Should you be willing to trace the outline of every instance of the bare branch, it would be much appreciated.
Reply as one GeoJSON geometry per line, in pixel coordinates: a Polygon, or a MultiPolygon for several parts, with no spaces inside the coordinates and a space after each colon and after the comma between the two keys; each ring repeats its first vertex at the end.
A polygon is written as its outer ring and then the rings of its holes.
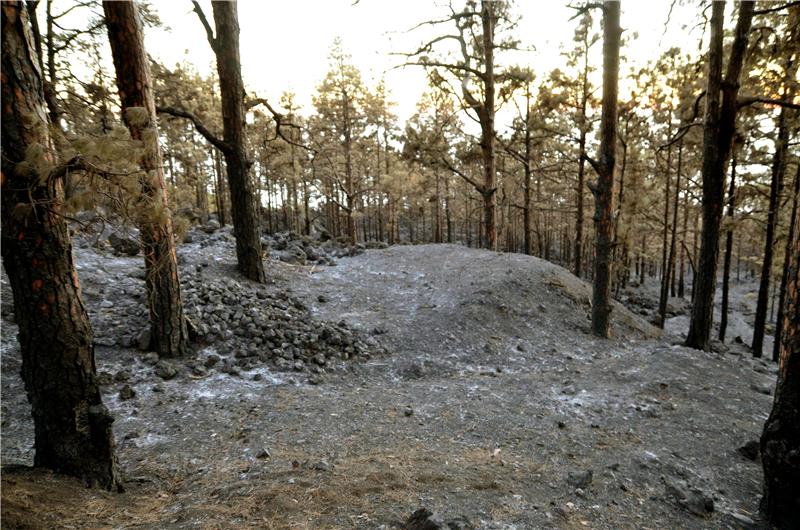
{"type": "Polygon", "coordinates": [[[800,109],[800,105],[791,101],[780,100],[762,97],[747,97],[741,98],[737,101],[737,107],[740,108],[754,104],[759,103],[795,109],[795,110],[800,109]]]}
{"type": "Polygon", "coordinates": [[[790,8],[794,6],[800,5],[800,1],[793,1],[776,7],[759,10],[756,10],[752,13],[755,15],[760,15],[778,11],[790,8]]]}
{"type": "Polygon", "coordinates": [[[484,186],[473,179],[452,165],[445,157],[441,157],[440,160],[450,171],[459,176],[474,187],[481,194],[485,193],[484,186]]]}
{"type": "Polygon", "coordinates": [[[232,151],[232,146],[212,133],[202,122],[198,116],[193,113],[186,110],[174,107],[158,106],[156,108],[157,113],[165,114],[190,120],[193,124],[196,130],[213,145],[224,153],[228,153],[232,151]]]}
{"type": "Polygon", "coordinates": [[[193,10],[197,15],[201,22],[206,32],[207,38],[212,49],[216,54],[218,46],[218,42],[214,35],[214,33],[200,5],[196,0],[192,0],[193,6],[194,6],[193,10]]]}

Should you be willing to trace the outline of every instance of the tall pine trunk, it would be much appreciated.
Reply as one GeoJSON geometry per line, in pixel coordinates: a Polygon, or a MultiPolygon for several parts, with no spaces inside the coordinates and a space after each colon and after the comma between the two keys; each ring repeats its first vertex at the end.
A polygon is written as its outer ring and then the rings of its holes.
{"type": "Polygon", "coordinates": [[[744,1],[739,4],[739,14],[724,84],[722,78],[722,59],[723,19],[725,2],[713,2],[712,9],[708,82],[706,98],[706,112],[704,129],[702,179],[702,228],[700,254],[698,258],[697,269],[693,284],[693,302],[689,329],[686,341],[686,346],[708,351],[710,347],[710,335],[713,322],[713,311],[716,283],[719,242],[724,190],[724,171],[730,152],[735,126],[739,85],[754,8],[754,1],[744,1]]]}
{"type": "Polygon", "coordinates": [[[792,194],[792,207],[790,215],[790,223],[785,250],[784,264],[779,291],[779,297],[778,312],[776,320],[775,337],[772,359],[777,362],[779,360],[780,340],[783,326],[785,298],[792,255],[792,243],[794,239],[794,235],[798,228],[796,224],[796,219],[798,207],[798,200],[800,200],[800,164],[798,164],[794,180],[794,186],[792,194]]]}
{"type": "Polygon", "coordinates": [[[39,164],[24,164],[28,152],[42,151],[46,162],[53,162],[41,74],[32,48],[28,16],[22,2],[2,2],[2,19],[2,259],[11,285],[22,358],[22,374],[34,422],[34,465],[76,476],[109,489],[120,489],[112,427],[113,418],[103,403],[96,374],[92,333],[73,260],[71,244],[65,219],[61,214],[63,195],[55,175],[41,175],[34,170],[39,164]]]}
{"type": "MultiPolygon", "coordinates": [[[[721,342],[724,342],[726,337],[728,313],[730,280],[730,272],[733,242],[733,227],[732,224],[726,229],[726,242],[723,265],[723,275],[722,292],[721,309],[719,333],[718,337],[721,342]]],[[[732,223],[735,211],[735,186],[737,162],[736,153],[734,152],[731,162],[731,174],[728,192],[728,206],[726,214],[730,223],[732,223]]]]}
{"type": "MultiPolygon", "coordinates": [[[[788,244],[790,248],[786,271],[786,285],[782,332],[779,338],[779,371],[773,407],[761,437],[761,450],[764,473],[764,497],[762,501],[762,509],[771,523],[780,528],[796,528],[797,516],[800,511],[800,457],[798,450],[800,443],[800,230],[795,230],[788,244]]],[[[800,211],[794,209],[792,222],[797,229],[800,220],[800,211]]]]}
{"type": "Polygon", "coordinates": [[[138,11],[138,4],[134,2],[106,2],[103,5],[124,119],[133,139],[142,141],[144,145],[141,167],[144,173],[139,178],[140,193],[137,213],[145,260],[147,297],[154,345],[159,355],[165,357],[181,357],[187,352],[188,338],[181,297],[171,218],[163,172],[149,63],[145,49],[142,25],[138,11]]]}
{"type": "Polygon", "coordinates": [[[787,108],[783,106],[779,116],[772,167],[772,174],[770,190],[769,206],[764,244],[764,251],[753,333],[752,346],[754,358],[762,356],[769,291],[769,285],[771,277],[773,256],[773,245],[778,214],[780,194],[782,189],[786,163],[786,152],[788,147],[789,135],[787,120],[787,108]]]}
{"type": "Polygon", "coordinates": [[[596,236],[592,307],[592,332],[599,337],[610,337],[610,288],[612,272],[613,220],[613,192],[615,161],[619,59],[621,30],[620,25],[620,1],[609,1],[603,4],[603,90],[600,132],[599,160],[595,163],[598,176],[597,183],[591,188],[595,198],[595,213],[594,217],[596,236]]]}
{"type": "Polygon", "coordinates": [[[475,103],[478,112],[481,129],[481,139],[480,144],[483,166],[483,182],[480,191],[483,201],[483,247],[492,250],[497,250],[496,203],[496,169],[494,148],[495,136],[495,116],[494,41],[494,26],[495,22],[494,9],[491,0],[481,0],[482,38],[483,42],[484,70],[482,78],[484,90],[484,98],[482,104],[475,103]]]}

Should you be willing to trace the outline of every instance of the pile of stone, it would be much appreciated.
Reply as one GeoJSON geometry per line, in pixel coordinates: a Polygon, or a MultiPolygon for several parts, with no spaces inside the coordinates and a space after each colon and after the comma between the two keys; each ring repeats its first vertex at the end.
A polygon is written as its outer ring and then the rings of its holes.
{"type": "Polygon", "coordinates": [[[270,257],[287,263],[303,265],[315,264],[333,266],[338,258],[355,256],[364,252],[366,246],[362,244],[350,245],[339,239],[328,239],[322,240],[307,236],[300,235],[294,232],[280,232],[262,237],[262,243],[269,252],[270,257]]]}
{"type": "MultiPolygon", "coordinates": [[[[250,283],[244,284],[232,278],[204,278],[202,270],[198,274],[183,275],[182,292],[192,340],[199,346],[211,346],[219,355],[205,360],[204,368],[208,369],[220,362],[220,370],[234,374],[243,369],[250,369],[261,363],[268,363],[279,369],[322,374],[331,364],[352,359],[367,359],[376,354],[384,353],[372,337],[365,336],[349,328],[345,322],[335,324],[314,319],[302,302],[282,292],[275,292],[266,287],[250,283]]],[[[202,375],[203,368],[193,368],[202,375]]]]}

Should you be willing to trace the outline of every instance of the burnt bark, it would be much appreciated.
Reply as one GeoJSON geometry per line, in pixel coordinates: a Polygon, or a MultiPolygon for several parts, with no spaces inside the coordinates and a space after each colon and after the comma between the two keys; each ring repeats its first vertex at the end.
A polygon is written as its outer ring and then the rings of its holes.
{"type": "Polygon", "coordinates": [[[794,240],[795,233],[798,229],[796,222],[798,207],[798,200],[800,200],[800,165],[798,163],[794,180],[794,186],[792,194],[792,207],[790,217],[790,224],[785,249],[784,264],[779,291],[778,313],[776,318],[775,339],[773,349],[772,360],[776,362],[779,360],[780,352],[780,338],[782,334],[786,293],[789,276],[792,253],[792,243],[794,240]]]}
{"type": "MultiPolygon", "coordinates": [[[[772,411],[766,423],[760,440],[764,480],[764,497],[762,501],[762,509],[769,521],[778,528],[795,528],[797,521],[797,515],[800,511],[800,418],[800,230],[795,230],[790,241],[790,258],[787,264],[787,277],[782,332],[780,337],[778,378],[772,411]]],[[[796,228],[800,222],[800,210],[793,211],[793,222],[796,228]]]]}
{"type": "Polygon", "coordinates": [[[158,107],[158,112],[162,112],[191,120],[197,131],[222,152],[225,159],[230,196],[231,218],[235,237],[238,269],[248,279],[261,283],[265,282],[265,276],[260,238],[260,226],[257,207],[260,203],[251,173],[252,162],[248,160],[246,151],[244,89],[241,73],[241,66],[239,50],[239,28],[236,2],[218,1],[212,2],[215,26],[213,30],[198,3],[193,1],[195,11],[204,27],[210,45],[215,54],[220,87],[223,122],[223,139],[214,136],[194,114],[181,109],[166,107],[158,107]]]}
{"type": "Polygon", "coordinates": [[[481,149],[483,161],[483,188],[482,192],[484,212],[484,247],[491,250],[497,250],[496,203],[496,177],[494,144],[495,140],[495,86],[494,63],[494,31],[495,17],[493,11],[493,5],[491,0],[481,0],[481,12],[484,64],[483,80],[484,90],[484,97],[481,111],[479,114],[482,133],[481,138],[481,149]]]}
{"type": "Polygon", "coordinates": [[[584,63],[582,79],[582,84],[580,125],[581,131],[579,139],[579,156],[578,179],[576,191],[576,217],[574,251],[574,274],[580,278],[582,274],[583,244],[584,206],[585,169],[586,155],[586,148],[587,126],[586,114],[589,94],[588,74],[589,70],[588,61],[589,45],[588,41],[589,37],[589,32],[587,31],[584,37],[584,63]]]}
{"type": "MultiPolygon", "coordinates": [[[[730,272],[733,242],[733,227],[729,225],[726,231],[726,242],[723,266],[723,274],[722,293],[720,323],[719,332],[719,341],[724,342],[726,337],[728,313],[729,297],[730,272]]],[[[731,173],[728,194],[728,206],[726,215],[731,222],[733,219],[735,208],[735,187],[737,160],[735,152],[731,161],[731,173]]]]}
{"type": "Polygon", "coordinates": [[[600,134],[599,160],[592,163],[598,175],[597,183],[591,187],[595,200],[595,211],[594,218],[596,234],[592,307],[592,331],[595,335],[606,338],[610,337],[610,315],[612,307],[610,303],[610,295],[614,219],[613,218],[613,194],[615,162],[619,60],[621,29],[620,24],[620,1],[608,1],[603,6],[603,89],[600,134]]]}
{"type": "Polygon", "coordinates": [[[144,45],[143,27],[138,12],[138,4],[134,2],[106,2],[103,5],[115,70],[124,121],[133,139],[143,142],[144,148],[141,163],[142,174],[139,178],[139,194],[137,212],[146,269],[146,285],[152,334],[156,352],[162,357],[180,357],[187,353],[188,337],[183,310],[171,218],[163,172],[149,62],[144,45]]]}
{"type": "Polygon", "coordinates": [[[764,244],[764,259],[763,257],[752,342],[753,356],[758,358],[762,356],[769,292],[769,285],[771,277],[773,256],[773,246],[779,206],[779,200],[783,185],[789,136],[789,131],[787,121],[787,108],[783,107],[779,115],[775,145],[775,151],[772,164],[769,206],[764,244]]]}
{"type": "Polygon", "coordinates": [[[73,262],[71,244],[65,219],[60,212],[63,205],[61,181],[39,172],[40,164],[26,164],[26,152],[43,150],[46,162],[54,163],[48,129],[41,73],[35,60],[27,13],[21,2],[2,2],[2,159],[2,259],[11,285],[22,356],[22,377],[32,409],[35,433],[35,466],[83,478],[86,483],[121,490],[112,429],[113,418],[102,401],[96,374],[91,326],[81,296],[79,280],[73,262]]]}
{"type": "Polygon", "coordinates": [[[689,329],[687,334],[686,345],[693,348],[708,351],[710,347],[710,335],[713,322],[713,311],[719,249],[719,242],[724,190],[724,171],[730,152],[735,126],[739,85],[754,8],[754,1],[744,1],[739,4],[739,13],[724,82],[722,78],[722,51],[724,2],[714,2],[712,9],[708,83],[706,97],[706,112],[704,130],[702,176],[702,229],[700,253],[693,285],[693,302],[689,329]]]}

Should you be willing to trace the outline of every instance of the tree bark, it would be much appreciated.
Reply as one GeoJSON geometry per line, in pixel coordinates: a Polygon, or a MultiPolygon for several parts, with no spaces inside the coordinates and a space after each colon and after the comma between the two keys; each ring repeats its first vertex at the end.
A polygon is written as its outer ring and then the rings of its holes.
{"type": "MultiPolygon", "coordinates": [[[[729,293],[730,271],[733,242],[733,226],[728,226],[726,233],[726,243],[723,266],[723,278],[720,322],[719,333],[718,337],[721,342],[725,342],[727,327],[727,323],[729,299],[729,293]]],[[[735,186],[737,162],[736,152],[734,153],[731,162],[731,180],[729,184],[727,216],[731,223],[733,220],[735,209],[735,186]]]]}
{"type": "Polygon", "coordinates": [[[780,354],[780,339],[783,327],[785,298],[792,255],[792,242],[794,241],[795,233],[798,229],[796,222],[798,207],[798,200],[800,200],[800,164],[798,164],[795,176],[792,198],[792,208],[790,216],[790,223],[785,250],[784,264],[779,292],[778,314],[776,320],[775,338],[774,342],[772,360],[778,362],[780,354]]]}
{"type": "Polygon", "coordinates": [[[208,40],[215,54],[220,87],[223,122],[223,141],[212,142],[222,150],[225,159],[230,196],[232,224],[236,242],[237,259],[239,271],[250,280],[263,283],[265,278],[260,237],[260,225],[257,207],[259,202],[251,175],[252,163],[248,160],[246,150],[244,96],[245,92],[241,75],[241,66],[239,48],[239,28],[236,1],[218,1],[212,2],[215,27],[212,31],[198,3],[194,1],[195,11],[206,29],[208,40]]]}
{"type": "Polygon", "coordinates": [[[758,358],[762,356],[769,291],[769,285],[771,277],[773,256],[773,248],[780,196],[782,190],[786,163],[786,152],[788,148],[789,134],[787,123],[787,108],[783,107],[779,114],[775,147],[775,152],[773,157],[769,204],[764,245],[764,252],[757,303],[752,343],[753,356],[758,358]]]}
{"type": "Polygon", "coordinates": [[[480,120],[482,129],[481,142],[484,175],[482,192],[484,208],[484,247],[490,250],[497,250],[496,203],[496,187],[495,180],[496,176],[494,147],[495,135],[495,87],[494,64],[494,28],[495,20],[492,0],[481,0],[481,12],[484,65],[484,89],[483,112],[480,120]]]}
{"type": "MultiPolygon", "coordinates": [[[[779,528],[795,528],[797,523],[797,515],[800,511],[800,417],[800,230],[795,230],[788,244],[791,249],[787,269],[787,278],[785,300],[783,308],[783,323],[779,349],[779,371],[773,407],[761,437],[761,450],[764,473],[764,497],[762,501],[762,509],[771,523],[779,528]]],[[[796,228],[800,222],[800,211],[795,208],[792,221],[796,228]]]]}
{"type": "Polygon", "coordinates": [[[612,272],[611,258],[613,243],[613,195],[615,160],[619,59],[621,30],[620,25],[620,1],[607,1],[603,7],[604,32],[603,53],[603,92],[600,131],[599,159],[595,165],[598,176],[597,183],[591,188],[595,198],[595,213],[594,218],[596,234],[592,307],[592,331],[595,335],[606,338],[610,337],[610,287],[612,272]]]}
{"type": "MultiPolygon", "coordinates": [[[[668,246],[669,222],[669,211],[671,180],[670,174],[671,168],[671,145],[668,149],[665,187],[663,221],[662,242],[662,259],[661,263],[662,269],[657,324],[661,328],[663,329],[666,312],[668,297],[669,271],[668,264],[668,246]]],[[[670,112],[670,124],[668,136],[671,136],[671,109],[670,112]]]]}
{"type": "Polygon", "coordinates": [[[144,148],[141,164],[143,173],[139,178],[140,195],[138,201],[137,213],[146,267],[146,284],[153,342],[160,357],[180,357],[187,353],[188,337],[183,310],[171,218],[163,172],[150,70],[144,43],[143,29],[136,2],[114,2],[104,1],[103,6],[115,70],[124,121],[133,139],[143,142],[144,148]],[[136,110],[142,110],[142,116],[135,116],[136,110]]]}
{"type": "Polygon", "coordinates": [[[589,94],[588,75],[589,68],[588,63],[589,44],[588,43],[588,28],[587,30],[584,43],[584,65],[582,81],[581,108],[581,121],[580,125],[581,131],[579,141],[579,160],[576,205],[576,217],[574,251],[574,272],[576,276],[580,278],[582,274],[583,244],[584,206],[585,169],[586,155],[586,140],[587,134],[586,113],[589,94]]]}
{"type": "Polygon", "coordinates": [[[87,483],[121,491],[112,428],[113,418],[102,401],[96,374],[91,326],[82,299],[65,218],[61,214],[63,195],[60,182],[37,171],[38,164],[25,164],[26,153],[43,149],[46,163],[53,163],[41,73],[34,58],[27,12],[21,2],[3,2],[2,9],[2,233],[2,259],[11,285],[22,356],[22,377],[32,409],[35,433],[34,465],[83,478],[87,483]]]}
{"type": "Polygon", "coordinates": [[[724,84],[722,80],[722,49],[724,2],[714,2],[712,9],[708,84],[706,96],[706,114],[704,132],[702,176],[702,209],[703,217],[700,254],[693,286],[693,303],[686,345],[693,348],[708,351],[710,347],[710,335],[713,322],[713,313],[724,187],[724,169],[728,159],[735,128],[739,84],[754,8],[754,1],[744,1],[739,4],[739,14],[724,84]]]}

